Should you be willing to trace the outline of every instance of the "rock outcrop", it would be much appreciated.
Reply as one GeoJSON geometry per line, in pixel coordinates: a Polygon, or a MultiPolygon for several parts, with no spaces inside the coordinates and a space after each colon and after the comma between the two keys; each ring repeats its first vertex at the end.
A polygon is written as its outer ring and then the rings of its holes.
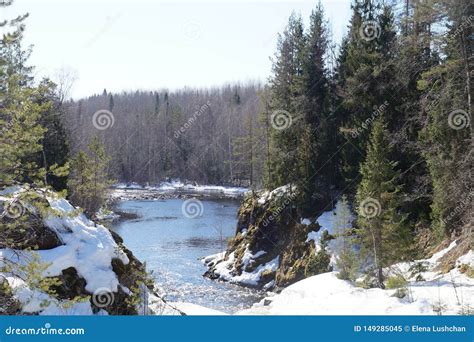
{"type": "Polygon", "coordinates": [[[119,235],[105,227],[87,219],[82,213],[56,194],[48,191],[20,187],[13,189],[6,189],[0,193],[1,216],[0,221],[0,299],[3,314],[90,314],[134,315],[141,313],[153,314],[148,308],[148,298],[153,296],[155,303],[161,299],[153,295],[153,284],[146,274],[143,264],[124,246],[123,241],[119,235]]]}
{"type": "Polygon", "coordinates": [[[296,192],[287,185],[270,192],[261,192],[249,194],[244,200],[239,210],[237,227],[235,237],[229,241],[227,251],[204,259],[209,269],[205,274],[206,277],[237,283],[242,285],[269,289],[275,287],[283,287],[309,276],[330,270],[329,256],[326,263],[322,265],[314,262],[319,252],[315,243],[307,237],[310,232],[317,233],[321,228],[318,223],[306,219],[304,223],[297,214],[294,203],[296,192]]]}

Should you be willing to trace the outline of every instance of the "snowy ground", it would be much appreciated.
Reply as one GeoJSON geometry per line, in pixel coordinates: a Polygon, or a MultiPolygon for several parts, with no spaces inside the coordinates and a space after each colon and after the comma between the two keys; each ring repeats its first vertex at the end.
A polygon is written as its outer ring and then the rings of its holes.
{"type": "MultiPolygon", "coordinates": [[[[408,280],[407,295],[401,299],[394,296],[397,290],[376,288],[366,289],[356,286],[352,283],[337,278],[337,271],[321,274],[304,279],[286,288],[279,294],[269,292],[267,297],[249,309],[236,313],[246,315],[283,315],[287,314],[304,315],[398,315],[437,314],[439,310],[444,315],[450,314],[454,315],[469,312],[473,315],[474,309],[474,279],[468,277],[456,268],[445,274],[434,271],[441,257],[457,245],[454,241],[449,247],[435,254],[430,258],[407,263],[400,263],[392,266],[384,271],[387,276],[401,275],[408,280]],[[423,265],[425,271],[414,274],[409,268],[414,265],[423,265]]],[[[218,263],[216,270],[222,280],[249,285],[257,283],[261,274],[261,269],[278,267],[278,260],[274,260],[266,265],[262,265],[250,274],[244,272],[241,276],[232,276],[230,268],[233,262],[233,254],[228,259],[223,261],[225,251],[202,259],[205,264],[218,263]]],[[[350,227],[351,216],[340,218],[335,214],[341,211],[342,202],[338,202],[334,210],[327,211],[315,220],[309,219],[302,219],[301,224],[309,225],[316,220],[322,228],[318,231],[310,231],[306,242],[313,241],[316,246],[316,251],[320,250],[320,238],[325,229],[331,234],[336,234],[335,227],[337,223],[350,227]]],[[[457,264],[467,264],[474,268],[474,253],[471,251],[458,259],[457,264]]],[[[332,252],[337,244],[339,239],[334,239],[329,245],[329,252],[333,254],[331,263],[335,267],[335,256],[332,252]]],[[[262,202],[277,194],[268,192],[261,197],[262,202]]],[[[265,252],[261,251],[247,257],[248,261],[265,252]]]]}
{"type": "MultiPolygon", "coordinates": [[[[273,294],[251,308],[237,313],[245,315],[366,315],[434,315],[441,307],[441,315],[457,315],[467,311],[473,314],[474,304],[474,279],[470,278],[463,274],[456,268],[445,274],[439,274],[433,271],[439,259],[455,245],[454,241],[449,247],[427,259],[416,261],[423,263],[428,269],[420,274],[426,280],[422,281],[416,281],[408,270],[411,264],[401,263],[393,266],[386,272],[394,274],[403,274],[409,281],[407,288],[409,294],[404,298],[400,299],[394,296],[395,290],[385,290],[377,288],[365,289],[355,286],[349,282],[337,278],[337,272],[331,272],[309,277],[286,288],[279,294],[273,294]]],[[[474,256],[472,251],[458,259],[458,263],[468,264],[474,267],[474,256]]]]}
{"type": "Polygon", "coordinates": [[[204,307],[196,304],[181,302],[173,302],[169,304],[188,315],[207,315],[205,316],[227,315],[226,313],[216,310],[204,307]]]}

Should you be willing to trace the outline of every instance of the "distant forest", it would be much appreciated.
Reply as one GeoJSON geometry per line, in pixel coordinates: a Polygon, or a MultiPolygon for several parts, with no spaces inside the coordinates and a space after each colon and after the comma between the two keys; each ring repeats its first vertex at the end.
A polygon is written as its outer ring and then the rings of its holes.
{"type": "Polygon", "coordinates": [[[265,144],[265,134],[262,134],[262,124],[258,117],[262,102],[262,86],[257,84],[231,85],[207,90],[187,89],[170,92],[166,91],[147,92],[139,91],[131,93],[111,94],[105,90],[102,94],[66,104],[67,108],[66,124],[71,136],[71,147],[73,152],[84,149],[92,136],[98,135],[105,145],[107,153],[112,157],[111,172],[119,181],[155,184],[166,178],[176,178],[211,184],[238,184],[248,186],[255,184],[261,185],[261,177],[264,159],[262,154],[265,144]]]}

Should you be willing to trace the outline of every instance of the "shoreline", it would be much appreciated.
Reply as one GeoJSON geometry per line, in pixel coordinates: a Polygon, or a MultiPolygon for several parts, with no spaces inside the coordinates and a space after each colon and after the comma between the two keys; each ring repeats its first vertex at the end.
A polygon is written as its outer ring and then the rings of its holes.
{"type": "Polygon", "coordinates": [[[180,199],[184,199],[195,198],[207,200],[218,200],[222,199],[241,200],[245,197],[245,195],[249,190],[245,188],[232,188],[212,186],[204,186],[200,187],[175,187],[171,188],[157,187],[146,187],[142,188],[132,187],[115,187],[110,189],[109,196],[112,200],[120,200],[124,201],[131,200],[157,200],[180,199]]]}

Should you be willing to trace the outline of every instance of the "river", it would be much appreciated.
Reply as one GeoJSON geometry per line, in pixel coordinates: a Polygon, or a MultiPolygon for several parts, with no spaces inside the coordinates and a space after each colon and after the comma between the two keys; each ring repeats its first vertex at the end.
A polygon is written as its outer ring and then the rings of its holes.
{"type": "Polygon", "coordinates": [[[120,221],[113,224],[113,229],[122,236],[125,244],[139,260],[146,262],[147,270],[151,271],[156,283],[165,291],[167,300],[185,302],[196,304],[228,313],[232,313],[249,307],[263,297],[262,293],[256,290],[243,287],[237,285],[210,280],[202,276],[206,268],[199,259],[205,256],[217,253],[225,250],[228,238],[234,236],[237,221],[238,201],[225,199],[217,200],[204,200],[200,201],[199,215],[191,219],[182,210],[185,201],[180,199],[169,199],[165,200],[134,200],[124,201],[119,204],[119,210],[136,213],[141,217],[133,220],[120,221]]]}

